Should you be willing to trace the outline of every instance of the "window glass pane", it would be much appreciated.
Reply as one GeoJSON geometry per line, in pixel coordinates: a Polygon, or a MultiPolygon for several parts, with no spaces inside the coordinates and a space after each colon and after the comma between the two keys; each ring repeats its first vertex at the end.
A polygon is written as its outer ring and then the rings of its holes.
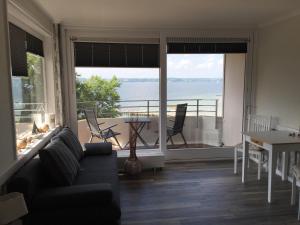
{"type": "Polygon", "coordinates": [[[14,109],[16,136],[18,151],[22,151],[20,148],[24,147],[30,143],[32,137],[33,123],[35,122],[39,128],[42,128],[42,125],[45,121],[45,99],[44,92],[45,88],[44,81],[43,57],[29,53],[27,53],[27,61],[28,77],[20,77],[12,76],[12,86],[14,109]]]}
{"type": "Polygon", "coordinates": [[[76,77],[76,89],[78,121],[78,135],[81,143],[90,142],[100,142],[106,140],[113,143],[114,150],[129,150],[129,127],[134,125],[138,126],[138,135],[136,145],[137,150],[158,149],[159,111],[159,68],[108,68],[100,67],[96,68],[82,67],[75,67],[76,77]],[[97,125],[97,120],[100,125],[98,130],[97,125]],[[89,121],[90,126],[86,122],[89,121]],[[139,121],[134,123],[135,120],[139,121]]]}
{"type": "Polygon", "coordinates": [[[223,109],[224,56],[223,54],[167,54],[167,69],[168,73],[167,86],[167,137],[167,145],[168,149],[184,149],[191,148],[195,149],[219,147],[222,146],[222,131],[223,109]]]}

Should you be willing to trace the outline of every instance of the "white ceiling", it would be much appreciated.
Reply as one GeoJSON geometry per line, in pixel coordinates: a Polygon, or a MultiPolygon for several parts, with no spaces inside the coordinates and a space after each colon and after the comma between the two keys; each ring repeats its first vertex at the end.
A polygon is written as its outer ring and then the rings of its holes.
{"type": "Polygon", "coordinates": [[[204,29],[219,28],[253,28],[265,23],[275,20],[279,18],[298,13],[300,9],[300,0],[32,0],[56,22],[60,22],[68,25],[98,27],[138,28],[146,29],[173,28],[200,28],[204,29]]]}

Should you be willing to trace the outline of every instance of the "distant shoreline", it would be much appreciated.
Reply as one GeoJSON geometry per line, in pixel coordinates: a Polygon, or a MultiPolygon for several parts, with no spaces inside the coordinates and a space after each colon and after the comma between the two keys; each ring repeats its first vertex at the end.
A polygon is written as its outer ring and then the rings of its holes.
{"type": "MultiPolygon", "coordinates": [[[[208,81],[223,81],[223,78],[167,78],[168,81],[175,82],[191,82],[208,81]]],[[[153,78],[118,78],[119,81],[124,82],[159,82],[159,79],[153,78]]],[[[87,80],[87,78],[79,78],[81,77],[77,78],[80,82],[87,80]]],[[[108,80],[110,79],[106,79],[104,80],[108,80]]]]}

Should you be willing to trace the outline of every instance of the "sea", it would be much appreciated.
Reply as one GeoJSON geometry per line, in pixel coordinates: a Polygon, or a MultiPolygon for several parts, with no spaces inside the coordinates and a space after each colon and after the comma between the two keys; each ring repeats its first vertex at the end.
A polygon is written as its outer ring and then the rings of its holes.
{"type": "MultiPolygon", "coordinates": [[[[223,79],[192,78],[188,79],[172,78],[167,79],[167,100],[168,110],[171,112],[175,110],[176,104],[184,103],[188,103],[188,112],[195,114],[197,109],[196,105],[199,104],[198,109],[202,115],[215,115],[216,105],[217,103],[217,114],[221,116],[222,112],[223,79]]],[[[159,102],[159,79],[121,79],[121,84],[117,91],[118,91],[121,100],[120,105],[123,111],[132,110],[145,111],[148,103],[150,106],[150,112],[157,113],[159,102]]]]}
{"type": "MultiPolygon", "coordinates": [[[[188,103],[188,110],[192,112],[196,111],[197,100],[199,105],[215,105],[217,99],[218,114],[222,113],[223,79],[215,78],[214,79],[208,78],[168,78],[167,83],[167,96],[169,109],[181,103],[188,103]]],[[[120,96],[120,102],[119,104],[123,111],[146,111],[147,105],[150,105],[150,112],[157,112],[159,104],[159,79],[140,79],[132,78],[124,79],[124,78],[120,80],[121,84],[117,91],[120,96]]],[[[20,80],[15,79],[13,83],[13,93],[15,102],[22,102],[22,92],[20,88],[20,80]]],[[[201,111],[211,111],[215,110],[215,106],[202,106],[198,109],[201,111]]],[[[85,81],[84,77],[79,80],[85,81]]]]}
{"type": "MultiPolygon", "coordinates": [[[[194,78],[186,79],[175,78],[171,78],[167,80],[167,99],[197,99],[210,98],[214,99],[218,97],[223,94],[223,79],[194,78]]],[[[159,100],[159,79],[121,79],[121,85],[117,90],[120,96],[121,100],[159,100]]]]}

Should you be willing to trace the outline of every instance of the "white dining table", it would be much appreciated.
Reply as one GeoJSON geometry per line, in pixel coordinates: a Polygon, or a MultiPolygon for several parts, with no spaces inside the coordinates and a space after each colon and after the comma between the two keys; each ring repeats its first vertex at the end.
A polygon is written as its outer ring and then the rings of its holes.
{"type": "Polygon", "coordinates": [[[249,143],[250,143],[259,147],[266,150],[268,153],[269,158],[268,159],[268,202],[271,203],[272,201],[272,194],[273,182],[276,168],[277,158],[277,153],[282,151],[282,169],[281,174],[282,180],[286,180],[288,173],[288,164],[289,152],[300,151],[300,137],[296,136],[290,136],[290,132],[286,131],[263,131],[259,132],[243,132],[243,151],[242,174],[242,182],[246,184],[247,178],[247,164],[249,156],[249,143]]]}

